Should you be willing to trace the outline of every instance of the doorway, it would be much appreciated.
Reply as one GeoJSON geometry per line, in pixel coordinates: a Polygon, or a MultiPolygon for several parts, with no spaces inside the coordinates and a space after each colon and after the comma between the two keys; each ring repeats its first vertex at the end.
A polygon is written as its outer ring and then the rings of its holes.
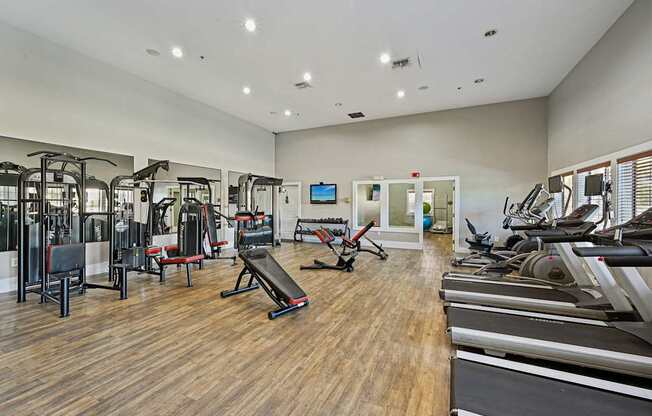
{"type": "Polygon", "coordinates": [[[297,219],[300,218],[301,212],[301,182],[284,182],[279,191],[279,199],[278,205],[280,212],[280,231],[281,239],[286,240],[293,240],[297,219]]]}
{"type": "Polygon", "coordinates": [[[427,178],[422,178],[423,184],[423,199],[424,204],[423,211],[423,227],[424,235],[438,240],[445,239],[449,239],[454,252],[458,241],[459,228],[457,211],[459,207],[459,177],[429,177],[427,178]]]}

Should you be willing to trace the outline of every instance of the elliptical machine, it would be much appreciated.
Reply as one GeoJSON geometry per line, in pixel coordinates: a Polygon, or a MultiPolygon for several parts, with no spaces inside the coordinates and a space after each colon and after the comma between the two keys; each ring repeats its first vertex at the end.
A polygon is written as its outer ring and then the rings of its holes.
{"type": "MultiPolygon", "coordinates": [[[[599,222],[595,223],[588,220],[594,212],[601,207],[594,204],[585,204],[577,208],[569,214],[552,221],[528,225],[512,226],[514,231],[525,231],[529,243],[536,246],[537,250],[517,254],[505,260],[486,265],[473,273],[448,273],[449,277],[474,277],[488,279],[502,278],[540,282],[548,284],[566,285],[574,283],[574,279],[566,264],[552,246],[544,246],[538,237],[545,236],[569,235],[578,237],[588,235],[597,228],[598,224],[607,222],[610,208],[609,196],[611,191],[610,182],[605,182],[602,174],[592,175],[586,177],[585,196],[602,196],[603,204],[603,217],[599,222]],[[511,274],[518,271],[518,275],[511,274]]],[[[556,177],[549,179],[550,188],[554,191],[560,191],[563,187],[555,185],[556,177]]]]}
{"type": "Polygon", "coordinates": [[[546,221],[554,203],[554,197],[540,184],[536,184],[521,202],[509,204],[509,196],[505,200],[503,211],[505,218],[503,222],[503,228],[513,230],[514,234],[508,238],[506,247],[495,247],[491,241],[493,237],[487,232],[480,234],[468,218],[464,218],[472,235],[473,239],[465,239],[471,250],[472,254],[459,258],[455,258],[451,264],[456,267],[473,267],[480,268],[510,259],[516,255],[536,250],[538,246],[527,243],[524,238],[516,233],[516,229],[512,224],[513,220],[517,220],[529,226],[539,224],[546,221]]]}

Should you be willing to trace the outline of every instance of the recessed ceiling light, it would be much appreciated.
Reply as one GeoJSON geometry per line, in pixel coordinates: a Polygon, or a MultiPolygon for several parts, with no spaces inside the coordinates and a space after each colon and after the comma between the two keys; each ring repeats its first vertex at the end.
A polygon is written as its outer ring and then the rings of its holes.
{"type": "Polygon", "coordinates": [[[179,47],[173,47],[171,50],[171,54],[176,58],[182,58],[184,54],[182,49],[179,47]]]}
{"type": "Polygon", "coordinates": [[[389,54],[387,53],[382,53],[379,58],[381,63],[384,64],[386,64],[390,62],[391,58],[389,54]]]}
{"type": "Polygon", "coordinates": [[[485,81],[484,78],[477,78],[479,79],[475,79],[474,82],[474,83],[479,84],[484,82],[485,81]]]}
{"type": "Polygon", "coordinates": [[[427,85],[423,85],[419,87],[418,86],[418,90],[419,90],[423,91],[429,89],[429,86],[427,85]]]}
{"type": "Polygon", "coordinates": [[[308,72],[307,72],[303,74],[303,80],[306,82],[310,82],[312,78],[311,74],[308,72]]]}
{"type": "Polygon", "coordinates": [[[293,115],[292,114],[291,110],[287,109],[284,111],[284,115],[289,117],[289,116],[293,115]]]}
{"type": "Polygon", "coordinates": [[[146,53],[151,56],[160,56],[160,52],[158,50],[149,48],[151,49],[146,49],[146,53]]]}
{"type": "Polygon", "coordinates": [[[403,90],[398,90],[396,94],[398,99],[404,98],[405,96],[405,91],[403,90]]]}
{"type": "Polygon", "coordinates": [[[255,32],[257,27],[256,23],[254,19],[246,19],[244,25],[245,29],[249,32],[255,32]]]}
{"type": "Polygon", "coordinates": [[[497,34],[497,30],[493,29],[486,31],[484,34],[485,37],[491,37],[497,34]]]}
{"type": "Polygon", "coordinates": [[[245,95],[249,95],[251,92],[251,91],[250,87],[246,86],[244,86],[242,90],[242,91],[245,95]]]}

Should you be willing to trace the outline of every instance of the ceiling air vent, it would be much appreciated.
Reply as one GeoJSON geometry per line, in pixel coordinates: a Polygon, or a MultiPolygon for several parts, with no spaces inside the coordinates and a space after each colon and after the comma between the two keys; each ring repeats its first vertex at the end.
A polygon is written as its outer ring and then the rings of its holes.
{"type": "Polygon", "coordinates": [[[302,82],[296,83],[293,85],[298,89],[302,89],[311,88],[312,86],[309,82],[303,81],[302,82]]]}
{"type": "Polygon", "coordinates": [[[408,67],[411,63],[411,61],[409,57],[401,59],[395,60],[392,63],[392,68],[395,69],[400,69],[408,67]]]}
{"type": "Polygon", "coordinates": [[[362,118],[366,117],[365,116],[362,112],[356,112],[352,113],[349,113],[348,116],[353,119],[362,118]]]}

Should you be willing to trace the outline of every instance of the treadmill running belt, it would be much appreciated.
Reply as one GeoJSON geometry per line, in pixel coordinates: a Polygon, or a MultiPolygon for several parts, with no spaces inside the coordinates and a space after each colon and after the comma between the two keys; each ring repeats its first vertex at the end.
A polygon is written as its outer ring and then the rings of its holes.
{"type": "Polygon", "coordinates": [[[635,416],[652,415],[652,402],[640,398],[632,397],[575,384],[459,359],[453,359],[451,365],[452,381],[451,408],[463,410],[485,416],[577,416],[581,415],[600,416],[635,416]]]}
{"type": "MultiPolygon", "coordinates": [[[[442,282],[442,289],[495,295],[519,297],[570,303],[576,303],[580,300],[571,294],[561,290],[542,288],[518,286],[493,284],[494,283],[483,283],[482,281],[474,282],[470,282],[451,279],[444,279],[442,282]]],[[[588,293],[585,297],[593,299],[588,293]]]]}
{"type": "Polygon", "coordinates": [[[652,346],[636,336],[613,327],[598,326],[507,314],[450,307],[447,312],[449,327],[464,328],[514,336],[600,349],[644,356],[652,358],[652,346]]]}
{"type": "Polygon", "coordinates": [[[268,252],[265,248],[257,248],[244,251],[239,255],[246,265],[256,273],[270,285],[276,294],[287,302],[297,301],[307,297],[305,293],[292,278],[268,252]]]}

